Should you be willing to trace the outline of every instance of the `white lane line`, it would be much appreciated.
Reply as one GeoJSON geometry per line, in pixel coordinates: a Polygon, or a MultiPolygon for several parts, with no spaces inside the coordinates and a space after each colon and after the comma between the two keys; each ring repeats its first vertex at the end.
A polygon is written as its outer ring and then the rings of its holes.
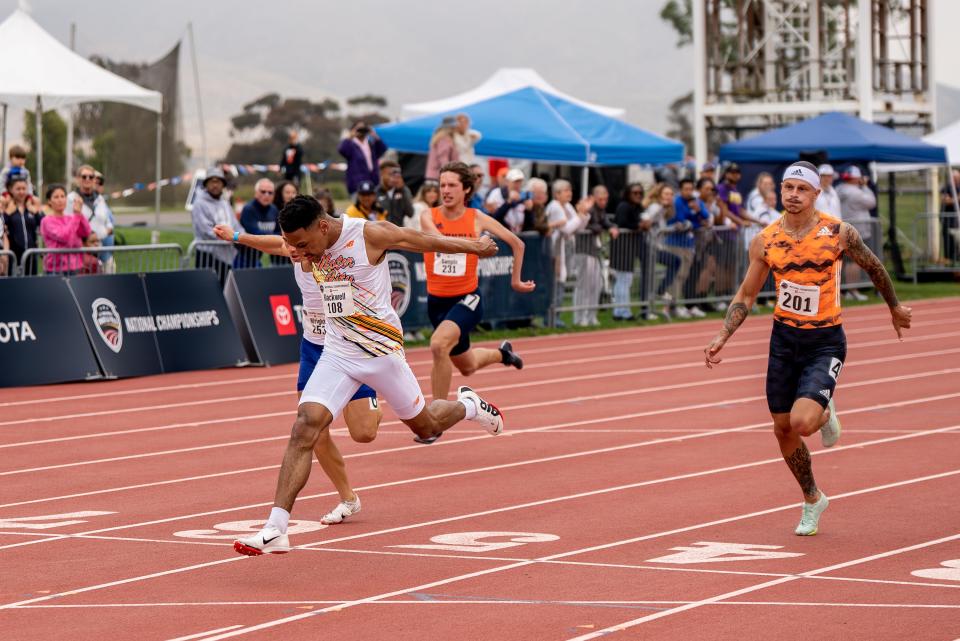
{"type": "MultiPolygon", "coordinates": [[[[708,476],[713,474],[782,462],[782,457],[656,479],[520,504],[478,512],[321,541],[300,546],[296,549],[306,549],[430,526],[572,500],[665,483],[672,481],[708,476]]],[[[515,563],[407,589],[371,598],[378,600],[490,573],[600,550],[723,524],[797,508],[796,502],[782,506],[614,542],[515,563]]],[[[249,557],[234,557],[222,559],[76,589],[17,602],[0,605],[0,610],[21,605],[44,602],[53,599],[164,576],[176,574],[237,561],[252,561],[249,557]]],[[[912,484],[960,475],[959,469],[941,473],[833,495],[831,499],[839,499],[912,484]]],[[[902,435],[884,439],[812,452],[813,455],[824,455],[852,449],[859,449],[872,445],[916,438],[922,435],[902,435]]],[[[133,526],[116,526],[79,534],[94,534],[128,528],[133,526]]],[[[951,427],[929,430],[931,434],[960,428],[960,424],[951,427]]],[[[0,549],[29,545],[34,542],[1,546],[0,549]]],[[[153,522],[166,522],[186,517],[178,517],[153,522]]],[[[351,607],[360,601],[337,607],[351,607]]]]}
{"type": "Polygon", "coordinates": [[[227,631],[242,627],[241,625],[237,624],[238,625],[229,626],[190,635],[178,637],[174,639],[170,639],[169,641],[188,641],[198,639],[209,636],[209,635],[227,631]]]}
{"type": "MultiPolygon", "coordinates": [[[[694,609],[706,605],[718,603],[736,597],[794,581],[804,577],[816,576],[835,570],[862,564],[960,539],[960,533],[935,539],[885,552],[879,553],[801,573],[795,576],[781,578],[750,586],[642,617],[570,639],[567,641],[587,641],[631,628],[644,623],[694,609]]],[[[231,636],[244,633],[247,627],[227,634],[231,636]]],[[[220,635],[209,640],[226,637],[220,635]]]]}
{"type": "MultiPolygon", "coordinates": [[[[291,388],[281,391],[142,406],[101,410],[62,415],[35,417],[0,421],[0,427],[7,427],[19,425],[51,422],[112,415],[219,404],[289,396],[295,399],[296,393],[291,388]]],[[[634,370],[625,370],[618,372],[564,377],[547,381],[529,381],[497,386],[476,387],[481,391],[488,392],[503,389],[516,389],[541,385],[552,385],[558,382],[572,382],[600,378],[607,378],[614,374],[628,374],[639,373],[634,370]]],[[[661,370],[672,370],[681,367],[703,367],[699,345],[690,347],[690,360],[682,365],[669,364],[658,367],[661,370]]],[[[947,332],[939,334],[912,337],[914,341],[935,339],[958,336],[956,332],[947,332]]],[[[666,349],[655,352],[638,352],[636,357],[676,354],[684,350],[666,349]]],[[[858,330],[851,330],[846,334],[888,332],[888,327],[871,327],[858,330]]],[[[894,341],[889,339],[857,344],[858,348],[880,345],[890,346],[894,341]]],[[[768,337],[754,340],[739,340],[735,345],[740,347],[768,342],[768,337]]],[[[579,364],[586,362],[605,362],[609,357],[599,356],[591,359],[576,359],[570,363],[579,364]]],[[[560,367],[568,363],[562,360],[544,364],[544,367],[560,367]]],[[[495,369],[484,369],[473,376],[487,374],[503,374],[495,369]]],[[[943,325],[943,323],[920,323],[913,323],[914,328],[943,325]]],[[[753,360],[767,357],[754,355],[738,360],[753,360]]],[[[417,376],[418,381],[429,381],[429,375],[417,376]]],[[[736,362],[732,357],[724,362],[736,362]]],[[[644,367],[641,371],[652,371],[644,367]]]]}
{"type": "MultiPolygon", "coordinates": [[[[4,471],[0,472],[0,477],[60,469],[179,454],[284,440],[290,437],[285,434],[255,439],[235,440],[206,445],[126,455],[4,471]]],[[[560,400],[551,400],[501,407],[504,412],[566,404],[576,405],[584,402],[677,390],[684,390],[705,386],[714,386],[725,383],[749,380],[764,377],[763,372],[745,375],[722,378],[699,382],[684,382],[660,386],[610,392],[588,396],[566,397],[560,400]]],[[[960,372],[960,368],[953,368],[850,383],[844,386],[849,388],[864,384],[879,384],[930,377],[937,377],[960,372]]],[[[953,350],[905,355],[898,357],[890,357],[861,361],[855,365],[863,366],[872,364],[926,357],[932,355],[942,355],[951,351],[960,353],[959,349],[953,350]]],[[[752,401],[757,397],[748,397],[744,400],[737,399],[726,400],[723,404],[752,401]]],[[[389,421],[381,425],[395,424],[400,421],[389,421]]],[[[373,450],[382,453],[391,450],[373,450]]],[[[508,433],[516,434],[521,432],[513,431],[508,433]]]]}
{"type": "MultiPolygon", "coordinates": [[[[287,411],[185,422],[151,427],[129,429],[2,444],[0,449],[29,446],[110,436],[120,436],[132,434],[248,420],[254,420],[294,415],[291,409],[287,411]]],[[[514,391],[527,387],[546,385],[554,386],[559,383],[608,378],[623,379],[627,376],[664,371],[673,371],[686,368],[704,368],[700,361],[676,365],[672,364],[624,370],[618,370],[602,373],[483,388],[483,393],[503,389],[514,391]]],[[[621,393],[567,399],[563,402],[576,402],[620,395],[644,393],[669,389],[680,389],[764,377],[762,372],[737,377],[698,379],[668,387],[630,389],[621,393]]],[[[960,347],[862,360],[845,364],[846,369],[867,365],[922,358],[942,356],[960,352],[960,347]]],[[[727,363],[761,360],[767,358],[766,354],[726,358],[727,363]]],[[[504,410],[525,409],[538,405],[524,405],[502,406],[504,410]]],[[[887,345],[890,341],[878,341],[873,343],[864,343],[861,347],[887,345]]],[[[401,425],[400,420],[384,421],[381,426],[401,425]]],[[[949,333],[929,336],[930,340],[955,334],[949,333]]],[[[546,400],[540,405],[553,403],[546,400]]],[[[228,400],[219,398],[218,402],[228,400]]]]}
{"type": "MultiPolygon", "coordinates": [[[[369,604],[382,606],[397,605],[485,605],[489,606],[514,605],[620,606],[635,606],[682,605],[695,603],[691,601],[675,600],[635,600],[627,601],[605,600],[527,600],[490,598],[486,599],[443,597],[432,597],[428,599],[397,599],[377,601],[369,604]]],[[[20,606],[16,609],[54,610],[59,609],[147,608],[170,607],[277,606],[300,606],[333,605],[343,602],[335,600],[305,600],[301,601],[229,601],[83,604],[49,604],[20,606]]],[[[903,609],[960,609],[960,605],[952,604],[892,603],[797,602],[751,601],[725,601],[708,604],[718,606],[826,607],[888,608],[903,609]]],[[[238,625],[202,634],[208,634],[243,627],[238,625]]]]}
{"type": "MultiPolygon", "coordinates": [[[[543,561],[535,558],[521,557],[508,557],[474,554],[460,554],[383,550],[374,550],[324,547],[300,547],[296,549],[308,552],[372,555],[443,559],[513,562],[527,561],[543,565],[558,565],[612,569],[647,570],[662,572],[676,572],[698,574],[717,574],[741,576],[770,577],[797,576],[787,573],[662,566],[559,560],[543,561]]],[[[215,541],[180,539],[159,539],[153,538],[79,534],[51,535],[64,538],[85,540],[176,545],[202,546],[223,548],[226,543],[215,541]]],[[[951,589],[960,590],[960,584],[834,576],[816,576],[814,577],[803,577],[811,580],[852,582],[872,584],[951,589]]],[[[13,531],[0,533],[15,536],[29,536],[28,533],[13,531]]],[[[338,600],[330,603],[338,603],[343,602],[338,600]]]]}
{"type": "MultiPolygon", "coordinates": [[[[421,592],[436,587],[531,565],[527,562],[519,562],[464,574],[404,589],[396,590],[360,599],[348,601],[329,607],[273,620],[210,637],[204,641],[217,641],[275,627],[325,613],[333,612],[414,592],[421,592]]],[[[634,620],[640,622],[664,616],[714,602],[731,598],[763,588],[795,580],[803,576],[825,572],[855,564],[960,538],[958,534],[949,537],[870,557],[793,576],[776,579],[748,588],[727,593],[723,595],[667,610],[634,620]]],[[[539,560],[552,560],[662,537],[721,524],[743,520],[788,509],[796,509],[797,505],[793,504],[736,516],[643,536],[543,557],[539,560]]],[[[836,499],[897,487],[960,474],[959,469],[946,473],[913,479],[871,488],[835,495],[836,499]]],[[[615,628],[608,629],[567,641],[582,641],[611,633],[615,628]]],[[[619,630],[622,625],[630,626],[631,622],[615,627],[619,630]]],[[[45,600],[49,597],[42,597],[33,601],[45,600]]]]}
{"type": "MultiPolygon", "coordinates": [[[[15,502],[0,505],[0,509],[5,508],[138,489],[268,470],[279,468],[278,463],[270,465],[145,483],[15,502]]],[[[622,415],[576,421],[511,431],[506,434],[514,436],[549,431],[557,428],[570,427],[670,414],[695,409],[701,409],[760,400],[761,395],[736,399],[728,399],[718,403],[709,403],[654,410],[622,415]]],[[[652,444],[680,441],[770,426],[768,422],[691,434],[607,448],[600,451],[609,451],[652,444]]],[[[960,396],[959,392],[951,394],[940,395],[904,401],[844,410],[844,414],[849,414],[950,399],[960,396]]],[[[423,448],[423,445],[409,445],[385,449],[371,450],[349,454],[343,458],[360,458],[423,448]]],[[[919,377],[938,376],[940,372],[925,372],[918,374],[848,383],[847,387],[873,385],[919,377]]],[[[484,435],[441,440],[430,447],[448,447],[467,442],[489,438],[484,435]]],[[[301,496],[298,500],[329,496],[332,491],[313,495],[301,496]]],[[[205,513],[210,514],[232,511],[228,509],[205,513]]],[[[410,481],[401,481],[394,484],[402,484],[410,481]]],[[[504,466],[510,467],[516,464],[512,463],[504,466]]],[[[266,504],[258,504],[250,507],[255,507],[266,504]]],[[[571,456],[585,455],[576,453],[571,456]]],[[[597,453],[592,450],[587,453],[597,453]]],[[[390,484],[374,487],[384,487],[390,484]]]]}
{"type": "MultiPolygon", "coordinates": [[[[525,353],[549,353],[568,350],[679,339],[709,339],[716,332],[710,331],[679,333],[673,334],[671,330],[678,325],[615,329],[578,334],[554,334],[542,336],[517,338],[515,342],[520,346],[530,342],[548,342],[579,337],[612,337],[611,341],[579,342],[538,349],[526,349],[525,353]],[[635,334],[643,332],[645,338],[624,340],[616,337],[635,334]],[[658,332],[659,328],[669,331],[658,332]]],[[[218,380],[190,383],[108,391],[15,401],[0,402],[0,408],[46,403],[63,402],[96,398],[115,398],[121,396],[235,385],[278,380],[290,380],[292,374],[282,374],[248,377],[240,377],[222,380],[223,372],[217,371],[218,380]]],[[[925,316],[945,314],[950,316],[958,311],[942,304],[946,302],[955,302],[955,298],[938,300],[928,299],[921,304],[917,301],[909,303],[915,310],[923,308],[925,316]]],[[[859,322],[887,319],[887,314],[873,314],[880,306],[858,307],[844,314],[848,320],[855,319],[859,322]]],[[[738,336],[769,331],[769,324],[761,325],[754,323],[738,330],[738,336]]],[[[410,362],[411,366],[427,366],[433,363],[429,360],[410,362]]],[[[411,354],[425,353],[427,348],[416,348],[411,354]]],[[[277,366],[294,368],[294,363],[277,366]]],[[[849,334],[863,330],[848,330],[849,334]]]]}

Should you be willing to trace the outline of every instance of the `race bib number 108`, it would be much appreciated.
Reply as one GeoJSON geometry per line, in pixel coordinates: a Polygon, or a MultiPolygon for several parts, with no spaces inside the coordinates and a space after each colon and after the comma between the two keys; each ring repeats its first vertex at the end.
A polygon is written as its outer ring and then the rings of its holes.
{"type": "Polygon", "coordinates": [[[323,283],[323,296],[324,310],[327,317],[334,318],[352,316],[355,312],[355,308],[351,283],[346,281],[336,281],[323,283]]]}

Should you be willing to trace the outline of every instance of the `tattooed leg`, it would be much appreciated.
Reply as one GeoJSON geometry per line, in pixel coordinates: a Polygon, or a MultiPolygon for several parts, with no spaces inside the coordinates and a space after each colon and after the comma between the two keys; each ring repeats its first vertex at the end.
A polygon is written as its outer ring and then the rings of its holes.
{"type": "Polygon", "coordinates": [[[819,497],[819,493],[813,475],[812,468],[812,464],[809,451],[802,439],[798,448],[788,456],[785,456],[785,460],[799,484],[807,502],[815,502],[819,497]]]}
{"type": "Polygon", "coordinates": [[[774,429],[780,448],[783,457],[798,483],[807,502],[814,502],[820,497],[813,475],[810,454],[799,433],[790,427],[790,414],[775,414],[774,419],[774,429]]]}

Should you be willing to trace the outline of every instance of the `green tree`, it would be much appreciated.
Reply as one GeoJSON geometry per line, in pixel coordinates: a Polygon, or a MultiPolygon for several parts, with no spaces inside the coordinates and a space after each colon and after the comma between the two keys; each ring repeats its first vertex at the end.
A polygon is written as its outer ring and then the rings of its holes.
{"type": "MultiPolygon", "coordinates": [[[[64,178],[66,158],[66,124],[56,111],[46,111],[42,115],[43,169],[43,179],[45,184],[64,182],[64,178]]],[[[36,153],[37,143],[35,112],[27,111],[25,117],[24,138],[30,146],[27,161],[27,166],[35,182],[38,178],[36,153]]]]}
{"type": "Polygon", "coordinates": [[[249,164],[260,163],[271,164],[279,162],[291,129],[300,132],[306,162],[322,162],[338,158],[336,150],[343,130],[349,126],[349,120],[355,117],[362,117],[372,124],[378,124],[389,120],[380,110],[388,104],[383,96],[367,95],[347,99],[346,104],[352,108],[362,110],[361,114],[343,115],[339,102],[329,99],[316,102],[300,98],[284,98],[275,93],[268,93],[242,106],[242,112],[231,117],[232,128],[230,134],[234,141],[223,160],[228,163],[249,164]]]}

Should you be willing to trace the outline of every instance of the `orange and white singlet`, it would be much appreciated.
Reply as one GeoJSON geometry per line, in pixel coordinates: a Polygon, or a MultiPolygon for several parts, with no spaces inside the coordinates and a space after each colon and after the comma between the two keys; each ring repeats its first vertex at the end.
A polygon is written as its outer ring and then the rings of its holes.
{"type": "Polygon", "coordinates": [[[795,240],[783,230],[784,215],[768,226],[760,233],[763,243],[763,259],[768,265],[774,277],[777,293],[777,300],[774,316],[775,320],[797,328],[808,329],[836,326],[841,324],[840,282],[842,267],[842,252],[840,237],[841,220],[817,210],[819,218],[808,234],[800,240],[795,240]]]}
{"type": "MultiPolygon", "coordinates": [[[[451,297],[460,296],[474,292],[478,286],[478,267],[479,257],[475,254],[447,254],[426,252],[424,256],[427,280],[427,292],[431,295],[441,297],[451,297]]],[[[444,216],[442,208],[431,208],[432,220],[438,231],[445,236],[478,239],[477,222],[477,209],[467,208],[462,216],[453,220],[444,216]]]]}

